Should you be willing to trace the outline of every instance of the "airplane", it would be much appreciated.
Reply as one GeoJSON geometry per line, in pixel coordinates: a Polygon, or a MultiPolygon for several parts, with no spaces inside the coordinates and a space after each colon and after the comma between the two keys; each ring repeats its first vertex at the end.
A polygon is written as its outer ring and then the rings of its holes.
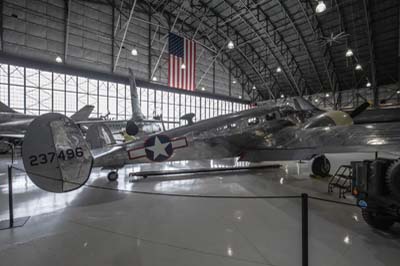
{"type": "Polygon", "coordinates": [[[148,162],[160,162],[176,160],[192,160],[237,157],[242,161],[256,162],[265,161],[312,160],[311,167],[314,174],[322,176],[329,174],[331,164],[324,154],[386,151],[399,152],[400,123],[388,123],[353,125],[353,119],[366,105],[350,114],[340,111],[314,112],[320,110],[299,96],[293,99],[294,107],[287,105],[277,107],[259,106],[243,111],[212,118],[162,132],[148,135],[146,139],[135,140],[129,143],[115,144],[105,125],[97,125],[91,137],[85,139],[75,122],[61,114],[46,114],[37,118],[29,125],[22,148],[22,157],[25,170],[30,178],[38,187],[50,192],[67,192],[77,189],[86,183],[90,175],[92,167],[101,167],[110,171],[107,176],[110,181],[118,179],[118,170],[125,165],[148,162]],[[97,144],[90,149],[89,143],[97,142],[97,144]]]}
{"type": "Polygon", "coordinates": [[[131,101],[132,115],[130,119],[126,120],[111,120],[107,119],[108,115],[102,118],[98,119],[92,119],[84,121],[80,121],[78,124],[85,133],[88,130],[89,126],[96,124],[106,124],[110,129],[112,133],[121,133],[125,141],[131,141],[136,139],[145,137],[150,134],[158,132],[165,131],[165,124],[179,124],[178,122],[170,121],[162,121],[162,115],[154,115],[153,120],[146,118],[141,111],[140,106],[135,77],[131,68],[129,68],[129,79],[131,91],[131,101]]]}
{"type": "MultiPolygon", "coordinates": [[[[1,102],[0,103],[0,154],[7,153],[10,149],[9,143],[18,144],[20,143],[24,136],[24,132],[25,132],[29,125],[37,116],[33,115],[29,115],[18,112],[1,102]]],[[[95,107],[91,105],[86,105],[71,116],[71,119],[76,122],[87,120],[95,107]]]]}

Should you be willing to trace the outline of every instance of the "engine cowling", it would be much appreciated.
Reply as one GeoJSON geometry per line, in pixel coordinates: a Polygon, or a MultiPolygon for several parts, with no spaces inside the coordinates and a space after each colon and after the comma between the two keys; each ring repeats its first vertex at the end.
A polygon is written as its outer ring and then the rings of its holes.
{"type": "Polygon", "coordinates": [[[128,120],[126,126],[126,133],[131,136],[133,136],[137,135],[139,131],[139,127],[138,126],[134,121],[130,120],[128,120]]]}
{"type": "Polygon", "coordinates": [[[310,119],[304,126],[305,129],[310,128],[321,127],[340,126],[351,125],[353,124],[353,120],[349,114],[341,111],[329,111],[324,113],[323,113],[310,119]]]}

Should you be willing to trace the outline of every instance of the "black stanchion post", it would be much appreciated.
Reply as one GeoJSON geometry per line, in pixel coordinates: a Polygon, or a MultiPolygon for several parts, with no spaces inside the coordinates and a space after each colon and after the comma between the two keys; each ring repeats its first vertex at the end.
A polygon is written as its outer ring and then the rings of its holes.
{"type": "Polygon", "coordinates": [[[308,253],[308,194],[304,193],[302,195],[301,193],[302,203],[302,266],[308,266],[308,258],[309,260],[308,253]]]}
{"type": "Polygon", "coordinates": [[[19,217],[14,219],[13,198],[13,194],[12,171],[13,165],[11,164],[12,165],[8,165],[8,187],[9,207],[9,220],[4,220],[0,221],[0,230],[10,229],[13,228],[20,227],[24,226],[27,221],[30,217],[29,216],[23,217],[19,217]]]}
{"type": "Polygon", "coordinates": [[[9,165],[8,168],[8,183],[9,189],[8,193],[9,199],[9,219],[10,227],[13,227],[14,223],[13,203],[13,197],[12,180],[12,165],[9,165]]]}

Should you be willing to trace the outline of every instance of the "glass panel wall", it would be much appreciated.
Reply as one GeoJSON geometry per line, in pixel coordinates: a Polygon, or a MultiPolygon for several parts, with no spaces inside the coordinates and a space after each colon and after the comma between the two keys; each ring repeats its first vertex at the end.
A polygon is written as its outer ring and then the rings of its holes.
{"type": "MultiPolygon", "coordinates": [[[[131,97],[129,85],[77,76],[51,72],[0,63],[0,101],[22,113],[38,115],[50,112],[62,113],[70,116],[85,105],[90,104],[95,106],[91,117],[99,117],[107,115],[111,119],[125,120],[130,118],[132,113],[131,106],[131,97]]],[[[141,109],[147,120],[161,115],[164,121],[177,122],[173,124],[166,124],[166,130],[187,123],[178,118],[188,113],[194,113],[196,121],[243,110],[250,107],[246,104],[187,94],[183,91],[179,93],[140,87],[138,93],[141,109]]]]}

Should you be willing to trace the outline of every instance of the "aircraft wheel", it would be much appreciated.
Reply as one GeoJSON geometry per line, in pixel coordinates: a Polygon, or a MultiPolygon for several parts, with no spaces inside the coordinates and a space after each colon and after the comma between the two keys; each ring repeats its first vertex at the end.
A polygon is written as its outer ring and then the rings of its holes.
{"type": "Polygon", "coordinates": [[[367,224],[374,228],[382,230],[388,230],[395,223],[395,219],[391,216],[387,216],[378,212],[379,211],[369,210],[367,207],[366,209],[362,209],[362,214],[363,218],[367,224]]]}
{"type": "Polygon", "coordinates": [[[398,160],[392,163],[389,167],[386,173],[385,181],[388,192],[399,200],[400,200],[400,161],[398,160]]]}
{"type": "Polygon", "coordinates": [[[324,177],[329,176],[331,165],[330,166],[330,161],[323,155],[319,155],[313,159],[311,167],[312,172],[314,175],[324,177]]]}
{"type": "Polygon", "coordinates": [[[112,171],[108,173],[107,177],[109,181],[116,181],[118,178],[118,172],[116,171],[112,171]]]}

